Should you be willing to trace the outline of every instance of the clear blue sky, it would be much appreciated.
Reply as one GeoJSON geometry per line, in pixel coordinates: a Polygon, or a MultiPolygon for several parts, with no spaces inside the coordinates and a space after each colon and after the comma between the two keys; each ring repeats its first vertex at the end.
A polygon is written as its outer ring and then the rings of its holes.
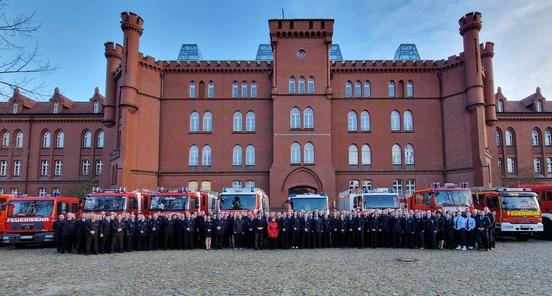
{"type": "Polygon", "coordinates": [[[53,88],[58,86],[63,94],[75,100],[87,100],[92,96],[94,87],[98,86],[102,94],[105,86],[105,63],[103,43],[107,41],[123,42],[119,24],[121,11],[129,10],[137,13],[144,18],[144,33],[141,39],[141,52],[159,59],[176,59],[181,43],[198,43],[205,59],[254,59],[258,44],[269,42],[267,18],[281,18],[281,8],[285,10],[285,18],[335,18],[334,43],[340,44],[344,59],[391,59],[399,43],[416,43],[422,59],[442,59],[462,51],[462,41],[458,31],[458,19],[467,12],[476,10],[482,12],[484,20],[481,41],[495,41],[495,86],[501,86],[506,97],[513,100],[521,99],[534,92],[536,87],[540,86],[544,96],[552,98],[551,59],[552,37],[552,1],[443,1],[426,0],[416,1],[329,1],[323,0],[295,1],[216,1],[212,0],[194,1],[104,1],[71,1],[9,0],[8,15],[36,12],[35,19],[43,24],[36,35],[41,57],[60,68],[45,78],[45,93],[53,93],[53,88]]]}

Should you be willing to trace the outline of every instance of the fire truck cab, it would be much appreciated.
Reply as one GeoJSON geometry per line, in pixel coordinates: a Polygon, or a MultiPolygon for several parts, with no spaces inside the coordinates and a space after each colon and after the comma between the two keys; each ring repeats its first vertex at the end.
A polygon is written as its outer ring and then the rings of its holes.
{"type": "Polygon", "coordinates": [[[319,194],[312,194],[308,193],[304,194],[290,194],[288,198],[288,202],[290,210],[292,210],[296,212],[301,211],[313,211],[317,210],[320,212],[325,212],[329,211],[328,196],[323,192],[319,194]]]}
{"type": "Polygon", "coordinates": [[[99,213],[104,212],[107,214],[113,212],[116,214],[131,213],[137,214],[140,213],[147,215],[150,196],[150,193],[138,191],[127,192],[125,188],[123,187],[116,189],[103,189],[96,187],[94,187],[91,193],[85,196],[82,205],[82,213],[99,213]]]}
{"type": "Polygon", "coordinates": [[[552,185],[540,185],[532,184],[530,185],[522,184],[513,187],[520,188],[527,188],[531,190],[536,193],[539,202],[541,213],[542,220],[543,224],[543,231],[541,234],[545,239],[552,240],[552,185]]]}
{"type": "Polygon", "coordinates": [[[338,194],[338,209],[341,211],[362,211],[372,209],[400,209],[400,198],[393,188],[378,188],[372,189],[364,188],[363,190],[359,189],[349,189],[338,194]]]}
{"type": "Polygon", "coordinates": [[[149,212],[176,213],[194,213],[202,211],[206,213],[210,213],[210,206],[215,199],[215,195],[212,193],[200,191],[189,191],[184,187],[180,189],[167,189],[163,187],[158,187],[155,193],[152,194],[148,208],[149,212]]]}
{"type": "Polygon", "coordinates": [[[14,195],[0,194],[0,237],[3,237],[3,235],[6,229],[7,211],[8,207],[7,206],[9,201],[13,196],[14,195]]]}
{"type": "Polygon", "coordinates": [[[536,194],[529,189],[525,188],[495,188],[491,189],[481,189],[473,190],[472,194],[475,208],[482,210],[487,206],[491,212],[496,212],[496,233],[513,235],[519,240],[525,240],[529,239],[531,233],[539,232],[543,231],[543,227],[540,209],[536,194]]]}
{"type": "Polygon", "coordinates": [[[407,206],[409,210],[421,210],[425,211],[430,210],[434,211],[439,210],[446,212],[450,210],[457,210],[464,211],[473,209],[473,203],[470,189],[468,183],[461,183],[460,185],[449,183],[445,183],[443,187],[438,183],[433,183],[431,188],[418,190],[414,191],[412,195],[407,198],[407,206]]]}
{"type": "Polygon", "coordinates": [[[254,187],[248,188],[223,188],[222,192],[218,196],[215,208],[216,208],[217,212],[223,211],[225,212],[246,214],[249,213],[256,213],[261,210],[265,211],[265,212],[269,210],[269,199],[265,192],[262,189],[254,187]]]}
{"type": "Polygon", "coordinates": [[[3,243],[21,246],[29,244],[50,242],[54,242],[54,232],[53,225],[57,217],[61,214],[74,213],[78,218],[79,199],[75,197],[67,197],[49,196],[45,197],[23,196],[16,196],[10,198],[7,205],[7,211],[6,228],[3,237],[3,243]]]}

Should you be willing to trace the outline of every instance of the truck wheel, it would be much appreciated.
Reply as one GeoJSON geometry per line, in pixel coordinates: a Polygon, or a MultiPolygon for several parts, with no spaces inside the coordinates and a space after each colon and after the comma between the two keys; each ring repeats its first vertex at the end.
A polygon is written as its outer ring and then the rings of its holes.
{"type": "Polygon", "coordinates": [[[542,233],[542,237],[547,240],[552,240],[552,221],[547,219],[543,221],[543,225],[544,229],[542,233]]]}
{"type": "Polygon", "coordinates": [[[518,241],[525,241],[529,240],[530,236],[530,234],[526,233],[518,233],[520,234],[516,234],[515,236],[518,241]]]}

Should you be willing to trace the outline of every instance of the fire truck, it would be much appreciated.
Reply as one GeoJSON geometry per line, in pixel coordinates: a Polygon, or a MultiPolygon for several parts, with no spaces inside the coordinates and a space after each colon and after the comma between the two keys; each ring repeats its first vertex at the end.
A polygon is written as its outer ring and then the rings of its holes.
{"type": "Polygon", "coordinates": [[[1,236],[2,238],[6,228],[7,212],[7,205],[9,201],[13,196],[11,195],[4,194],[0,194],[0,238],[1,236]]]}
{"type": "Polygon", "coordinates": [[[338,193],[338,209],[341,211],[362,211],[370,209],[399,209],[401,208],[399,195],[397,194],[393,188],[378,188],[372,189],[364,188],[363,190],[359,189],[351,189],[338,193]]]}
{"type": "Polygon", "coordinates": [[[54,232],[53,225],[58,215],[70,212],[78,216],[79,203],[79,199],[75,197],[60,197],[56,196],[38,197],[21,195],[9,198],[7,205],[7,211],[6,228],[3,237],[3,243],[19,246],[36,243],[54,242],[54,232]]]}
{"type": "Polygon", "coordinates": [[[216,195],[212,193],[200,191],[189,191],[184,187],[180,189],[167,189],[163,187],[158,187],[155,193],[151,197],[148,209],[151,212],[174,213],[195,213],[199,211],[203,211],[206,213],[210,213],[214,204],[216,195]]]}
{"type": "Polygon", "coordinates": [[[82,213],[99,213],[104,212],[107,214],[113,212],[116,214],[128,213],[132,213],[136,214],[140,213],[148,215],[148,208],[150,197],[150,193],[136,190],[128,193],[124,187],[116,189],[102,189],[94,186],[91,193],[85,196],[82,205],[82,213]]]}
{"type": "Polygon", "coordinates": [[[470,189],[468,183],[455,184],[451,183],[446,183],[442,186],[437,182],[432,184],[431,188],[418,190],[414,191],[412,195],[407,198],[407,208],[410,210],[421,210],[425,211],[430,210],[434,211],[439,210],[445,212],[451,210],[457,210],[464,211],[473,209],[473,203],[470,189]]]}
{"type": "Polygon", "coordinates": [[[543,225],[543,230],[542,235],[545,239],[552,240],[552,185],[538,185],[534,184],[528,185],[522,185],[513,186],[519,188],[526,188],[530,189],[537,194],[538,201],[539,201],[542,219],[543,225]]]}
{"type": "Polygon", "coordinates": [[[216,204],[216,210],[232,213],[241,214],[256,213],[261,210],[265,211],[269,211],[269,199],[265,192],[261,189],[252,187],[250,188],[223,188],[222,192],[218,196],[216,204]]]}
{"type": "Polygon", "coordinates": [[[491,212],[496,212],[496,230],[498,234],[506,234],[515,236],[519,240],[526,240],[530,238],[531,233],[542,232],[543,227],[540,209],[537,199],[537,195],[529,189],[525,188],[494,188],[492,189],[474,189],[472,194],[475,208],[482,210],[487,206],[491,212]]]}
{"type": "Polygon", "coordinates": [[[289,194],[288,201],[289,209],[296,212],[301,211],[313,211],[317,210],[321,212],[327,212],[329,209],[328,196],[323,192],[319,194],[304,193],[306,194],[289,194]]]}

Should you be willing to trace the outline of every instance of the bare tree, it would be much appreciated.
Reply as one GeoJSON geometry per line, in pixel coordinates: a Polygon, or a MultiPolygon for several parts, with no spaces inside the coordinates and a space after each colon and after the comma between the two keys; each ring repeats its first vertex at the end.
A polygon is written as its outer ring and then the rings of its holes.
{"type": "Polygon", "coordinates": [[[56,69],[56,66],[51,66],[47,60],[40,60],[38,53],[39,47],[34,35],[42,25],[34,20],[35,14],[23,14],[12,16],[7,15],[8,9],[8,5],[4,0],[0,0],[0,98],[9,98],[12,94],[14,88],[18,88],[22,93],[26,93],[35,97],[39,97],[43,98],[48,96],[40,91],[45,87],[44,80],[39,79],[56,69]]]}

